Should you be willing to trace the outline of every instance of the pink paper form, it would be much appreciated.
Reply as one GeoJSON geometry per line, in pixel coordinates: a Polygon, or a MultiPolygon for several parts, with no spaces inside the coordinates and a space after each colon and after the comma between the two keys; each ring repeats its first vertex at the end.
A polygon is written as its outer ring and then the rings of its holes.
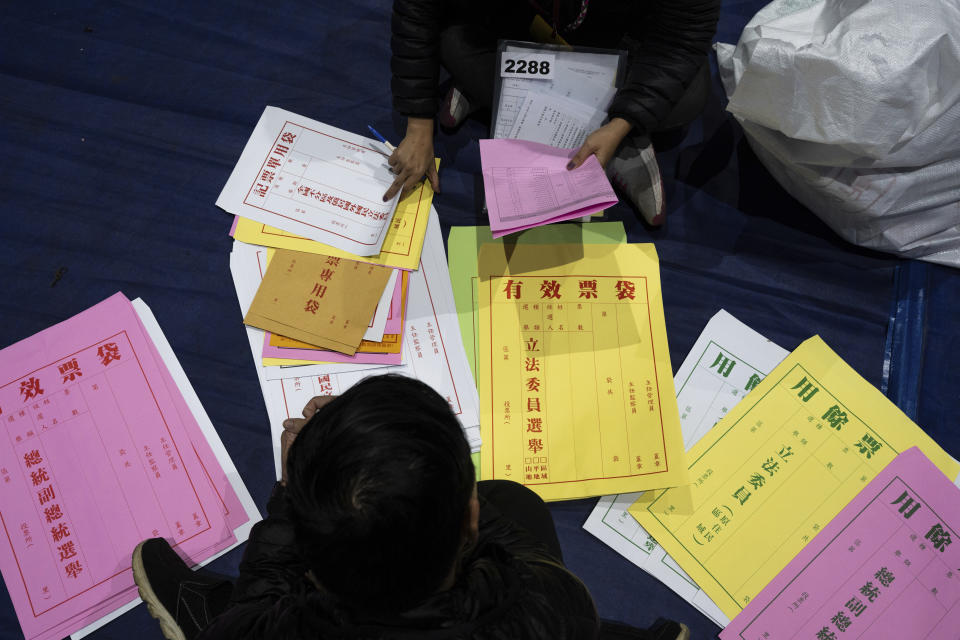
{"type": "Polygon", "coordinates": [[[183,556],[196,563],[235,540],[223,517],[224,504],[236,501],[235,495],[217,496],[195,452],[180,410],[170,394],[165,371],[156,363],[152,344],[145,336],[129,302],[119,293],[75,317],[0,351],[0,437],[7,441],[0,449],[0,568],[27,639],[61,638],[106,614],[103,603],[120,604],[118,595],[135,596],[130,568],[131,551],[138,542],[153,535],[167,538],[183,556]]]}
{"type": "Polygon", "coordinates": [[[491,230],[494,238],[525,229],[550,223],[582,217],[616,204],[618,200],[596,156],[592,155],[577,169],[567,171],[566,166],[577,149],[561,149],[538,143],[511,139],[480,139],[480,151],[485,194],[491,230]]]}
{"type": "MultiPolygon", "coordinates": [[[[197,457],[204,474],[215,493],[228,528],[232,532],[250,519],[241,502],[212,449],[205,435],[193,415],[186,401],[178,389],[170,373],[162,366],[163,360],[154,343],[148,338],[147,342],[171,398],[186,429],[194,455],[197,457]]],[[[144,336],[149,336],[138,316],[138,324],[144,336]]]]}
{"type": "Polygon", "coordinates": [[[862,638],[871,640],[917,638],[928,640],[956,640],[960,633],[960,491],[926,458],[916,446],[900,454],[854,498],[720,634],[721,639],[761,640],[776,639],[832,640],[862,638]]]}

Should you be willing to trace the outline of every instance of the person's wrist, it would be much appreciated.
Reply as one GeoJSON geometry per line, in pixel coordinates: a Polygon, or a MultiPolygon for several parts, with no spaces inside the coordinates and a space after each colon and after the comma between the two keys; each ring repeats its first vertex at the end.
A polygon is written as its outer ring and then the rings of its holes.
{"type": "Polygon", "coordinates": [[[618,143],[630,133],[632,126],[627,120],[618,117],[614,117],[606,125],[609,129],[611,133],[617,137],[618,143]]]}
{"type": "Polygon", "coordinates": [[[614,117],[609,120],[608,125],[616,131],[621,133],[621,131],[625,134],[630,132],[632,126],[629,121],[623,118],[619,117],[614,117]]]}
{"type": "Polygon", "coordinates": [[[409,117],[407,123],[407,135],[427,136],[432,139],[434,126],[434,122],[432,118],[421,118],[409,117]]]}

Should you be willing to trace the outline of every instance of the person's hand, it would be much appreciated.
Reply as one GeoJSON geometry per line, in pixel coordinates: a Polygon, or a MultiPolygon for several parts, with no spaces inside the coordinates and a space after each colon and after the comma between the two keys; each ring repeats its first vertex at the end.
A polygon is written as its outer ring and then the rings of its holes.
{"type": "Polygon", "coordinates": [[[307,403],[302,412],[303,418],[289,418],[282,423],[283,429],[280,440],[281,442],[281,474],[282,472],[281,484],[286,485],[287,477],[287,459],[289,450],[297,435],[308,421],[319,409],[333,400],[337,396],[315,396],[307,403]]]}
{"type": "Polygon", "coordinates": [[[396,178],[383,196],[384,201],[390,200],[402,188],[401,199],[413,191],[425,175],[429,180],[434,191],[439,192],[439,180],[434,159],[433,138],[433,120],[428,118],[408,118],[407,131],[405,136],[389,158],[388,163],[396,178]]]}
{"type": "Polygon", "coordinates": [[[623,138],[629,133],[631,126],[625,119],[615,117],[588,136],[580,148],[567,165],[568,170],[577,168],[592,154],[596,155],[599,162],[604,169],[613,157],[623,138]]]}

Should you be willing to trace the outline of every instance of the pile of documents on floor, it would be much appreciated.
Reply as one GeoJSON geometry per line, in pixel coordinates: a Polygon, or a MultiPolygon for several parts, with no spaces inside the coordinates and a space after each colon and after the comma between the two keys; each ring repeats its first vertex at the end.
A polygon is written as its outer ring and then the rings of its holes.
{"type": "Polygon", "coordinates": [[[726,638],[952,637],[960,621],[960,545],[952,545],[960,525],[960,464],[814,335],[790,354],[719,309],[674,377],[669,355],[657,255],[651,244],[628,244],[620,223],[534,226],[503,241],[501,228],[456,227],[450,233],[446,266],[436,214],[422,215],[432,196],[425,184],[378,227],[355,214],[374,204],[392,181],[377,143],[268,108],[221,198],[222,206],[239,215],[231,264],[274,430],[315,394],[337,394],[364,376],[396,369],[425,380],[451,401],[478,456],[479,477],[519,481],[548,501],[603,495],[584,527],[678,593],[723,628],[726,638]],[[401,314],[399,365],[367,360],[391,354],[380,339],[373,299],[401,314]],[[332,171],[359,172],[380,181],[366,192],[337,189],[347,178],[324,178],[332,171]],[[350,299],[313,312],[313,301],[326,301],[338,286],[351,289],[350,299]],[[402,271],[396,281],[371,265],[402,271]],[[902,616],[903,606],[924,614],[902,616]]]}
{"type": "MultiPolygon", "coordinates": [[[[454,227],[448,239],[448,261],[428,182],[402,200],[382,201],[392,179],[381,143],[277,109],[267,107],[217,202],[235,217],[230,267],[273,434],[275,471],[280,476],[280,430],[315,395],[338,395],[366,376],[392,372],[420,379],[446,398],[462,426],[481,478],[516,480],[550,501],[602,495],[584,528],[661,581],[724,629],[720,638],[956,638],[960,618],[960,515],[960,464],[814,335],[789,353],[719,309],[673,376],[657,254],[652,244],[630,244],[618,222],[535,226],[505,240],[491,227],[454,227]]],[[[45,640],[88,631],[137,602],[129,565],[130,551],[145,535],[166,537],[193,564],[204,562],[243,540],[259,515],[148,307],[118,294],[73,318],[1,351],[0,365],[10,382],[0,388],[0,418],[10,445],[0,449],[3,532],[0,567],[27,638],[45,640]]]]}
{"type": "Polygon", "coordinates": [[[620,223],[538,226],[503,243],[493,239],[489,228],[454,227],[448,240],[450,269],[467,352],[478,383],[482,423],[481,478],[511,478],[550,500],[603,495],[583,527],[665,584],[724,629],[721,638],[848,638],[913,637],[955,639],[960,623],[960,543],[960,464],[814,335],[789,353],[719,309],[673,377],[667,348],[656,254],[650,245],[628,245],[620,223]]]}
{"type": "Polygon", "coordinates": [[[0,489],[3,521],[0,569],[26,639],[55,640],[70,634],[80,638],[141,602],[130,571],[133,548],[146,537],[164,537],[190,565],[205,564],[246,540],[250,529],[261,517],[150,309],[139,299],[132,302],[119,293],[77,315],[0,351],[0,366],[5,382],[0,388],[0,419],[6,444],[0,448],[0,489]]]}
{"type": "MultiPolygon", "coordinates": [[[[272,428],[278,433],[285,418],[299,417],[306,402],[315,395],[338,395],[369,374],[397,373],[421,379],[449,401],[474,452],[480,449],[480,426],[476,388],[463,351],[438,218],[431,204],[433,194],[427,181],[404,199],[382,200],[393,179],[386,161],[389,151],[382,143],[269,106],[263,113],[217,203],[236,218],[231,232],[235,242],[229,261],[272,428]]],[[[279,476],[279,437],[274,437],[275,459],[279,476]]]]}
{"type": "Polygon", "coordinates": [[[520,481],[548,501],[602,495],[584,526],[587,530],[662,582],[724,629],[721,638],[956,638],[960,618],[960,520],[960,464],[814,335],[789,353],[719,309],[673,377],[668,353],[657,257],[651,245],[628,244],[620,223],[538,226],[504,242],[494,240],[489,228],[454,227],[448,240],[450,269],[466,348],[480,390],[482,435],[481,478],[520,481]]]}
{"type": "Polygon", "coordinates": [[[806,638],[828,640],[839,638],[955,638],[960,624],[960,545],[951,545],[960,530],[960,464],[844,362],[818,337],[809,338],[790,354],[721,310],[708,324],[675,376],[678,407],[687,454],[689,484],[663,490],[603,496],[583,527],[669,587],[725,630],[720,638],[806,638]]]}

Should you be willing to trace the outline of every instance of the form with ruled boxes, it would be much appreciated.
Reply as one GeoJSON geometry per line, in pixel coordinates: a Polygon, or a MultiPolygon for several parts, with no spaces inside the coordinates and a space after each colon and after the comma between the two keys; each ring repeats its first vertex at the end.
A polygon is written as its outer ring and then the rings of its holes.
{"type": "Polygon", "coordinates": [[[231,213],[350,252],[358,256],[371,256],[379,253],[398,202],[399,194],[385,202],[383,196],[395,178],[388,167],[386,149],[373,140],[273,107],[267,106],[217,201],[217,205],[231,213]]]}

